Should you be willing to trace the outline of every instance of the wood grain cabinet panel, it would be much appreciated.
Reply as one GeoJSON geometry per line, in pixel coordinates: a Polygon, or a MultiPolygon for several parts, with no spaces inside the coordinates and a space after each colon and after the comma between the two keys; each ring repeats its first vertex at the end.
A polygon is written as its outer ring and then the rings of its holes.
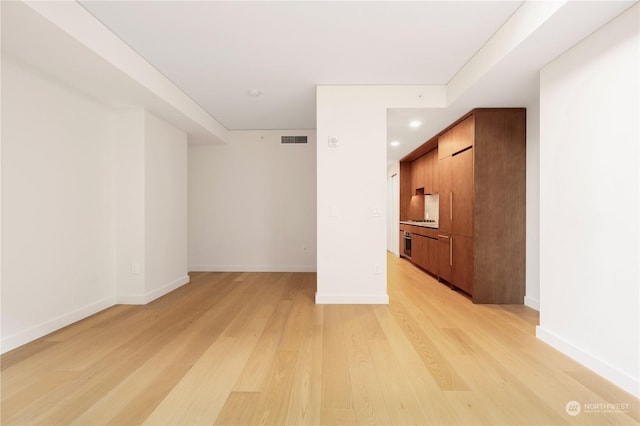
{"type": "Polygon", "coordinates": [[[430,157],[432,172],[432,188],[431,194],[439,194],[439,172],[438,149],[429,152],[430,157]]]}
{"type": "Polygon", "coordinates": [[[452,204],[452,169],[453,157],[449,156],[438,160],[439,184],[440,191],[439,202],[439,231],[446,233],[450,233],[452,229],[451,202],[452,204]]]}
{"type": "Polygon", "coordinates": [[[438,274],[438,239],[430,237],[426,239],[425,265],[425,269],[433,274],[437,276],[438,274]]]}
{"type": "Polygon", "coordinates": [[[424,269],[425,262],[426,242],[427,238],[416,234],[412,234],[412,262],[418,266],[424,269]]]}
{"type": "Polygon", "coordinates": [[[451,156],[452,164],[450,174],[451,175],[450,206],[452,210],[450,214],[451,224],[451,233],[471,237],[473,232],[473,147],[451,156]]]}
{"type": "Polygon", "coordinates": [[[453,138],[452,154],[459,152],[474,145],[475,139],[475,128],[474,126],[475,122],[474,115],[472,115],[459,122],[453,129],[453,138]]]}
{"type": "Polygon", "coordinates": [[[438,158],[441,159],[454,154],[474,145],[475,140],[474,117],[475,116],[471,115],[462,120],[461,120],[448,130],[438,137],[438,158]]]}
{"type": "Polygon", "coordinates": [[[424,194],[434,194],[438,193],[438,153],[437,149],[431,151],[424,156],[424,194]]]}
{"type": "Polygon", "coordinates": [[[442,159],[451,156],[455,151],[455,142],[454,140],[455,136],[452,128],[438,136],[438,159],[442,159]]]}
{"type": "Polygon", "coordinates": [[[451,281],[455,286],[472,295],[473,293],[473,269],[474,265],[473,238],[467,236],[451,235],[451,281]]]}
{"type": "Polygon", "coordinates": [[[452,278],[451,271],[451,258],[452,254],[451,247],[451,240],[450,235],[442,233],[438,235],[437,246],[437,255],[436,253],[437,265],[436,267],[437,271],[437,275],[441,278],[447,281],[451,282],[452,278]]]}
{"type": "Polygon", "coordinates": [[[427,157],[423,156],[412,162],[412,187],[415,195],[419,189],[423,189],[425,185],[424,178],[425,171],[424,173],[426,158],[427,157]]]}

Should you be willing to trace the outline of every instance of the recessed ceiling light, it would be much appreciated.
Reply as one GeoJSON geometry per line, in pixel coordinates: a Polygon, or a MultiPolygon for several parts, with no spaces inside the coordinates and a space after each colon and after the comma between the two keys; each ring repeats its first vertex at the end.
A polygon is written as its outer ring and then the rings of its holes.
{"type": "Polygon", "coordinates": [[[421,124],[421,122],[416,120],[412,121],[409,124],[410,127],[415,128],[419,127],[421,124]]]}
{"type": "Polygon", "coordinates": [[[252,89],[248,91],[248,94],[253,97],[257,97],[261,95],[263,93],[258,89],[252,89]]]}
{"type": "Polygon", "coordinates": [[[394,147],[396,147],[400,145],[400,142],[396,140],[392,141],[391,141],[390,145],[394,147]]]}

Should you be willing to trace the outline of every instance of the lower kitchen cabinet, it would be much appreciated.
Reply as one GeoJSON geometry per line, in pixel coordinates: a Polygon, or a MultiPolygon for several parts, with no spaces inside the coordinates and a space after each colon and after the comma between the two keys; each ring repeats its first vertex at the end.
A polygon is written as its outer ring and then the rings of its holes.
{"type": "Polygon", "coordinates": [[[447,281],[451,282],[452,278],[451,258],[452,254],[451,247],[451,239],[450,235],[446,234],[438,234],[437,247],[437,275],[441,278],[447,281]]]}
{"type": "Polygon", "coordinates": [[[421,268],[425,269],[425,262],[427,247],[427,237],[415,234],[412,234],[412,262],[421,268]]]}
{"type": "Polygon", "coordinates": [[[473,294],[473,267],[474,263],[473,238],[464,236],[454,235],[450,236],[451,252],[451,282],[457,287],[469,294],[473,294]]]}
{"type": "Polygon", "coordinates": [[[426,237],[426,243],[425,264],[424,268],[428,271],[437,276],[438,274],[438,259],[437,255],[438,245],[438,241],[436,238],[426,237]]]}

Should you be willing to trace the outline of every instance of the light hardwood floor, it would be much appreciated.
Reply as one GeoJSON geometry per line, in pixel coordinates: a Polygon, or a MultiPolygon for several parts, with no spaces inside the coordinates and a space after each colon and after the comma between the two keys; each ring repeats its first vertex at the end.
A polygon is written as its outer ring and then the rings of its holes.
{"type": "Polygon", "coordinates": [[[499,425],[566,425],[639,424],[639,401],[535,338],[537,312],[522,306],[473,305],[466,297],[449,289],[402,259],[388,255],[390,305],[314,305],[315,273],[193,273],[191,283],[146,306],[118,305],[2,356],[2,424],[93,425],[181,424],[266,425],[372,424],[383,425],[499,425]],[[572,399],[582,404],[612,403],[622,410],[608,414],[606,407],[591,405],[592,411],[569,416],[565,407],[572,399]]]}

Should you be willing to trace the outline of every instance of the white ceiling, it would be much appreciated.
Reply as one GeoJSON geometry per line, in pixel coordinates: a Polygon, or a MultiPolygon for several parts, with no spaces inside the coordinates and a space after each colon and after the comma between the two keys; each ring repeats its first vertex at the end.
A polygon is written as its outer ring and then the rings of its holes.
{"type": "Polygon", "coordinates": [[[209,112],[228,129],[315,129],[315,86],[322,85],[445,84],[514,12],[522,2],[392,2],[296,2],[264,1],[145,2],[83,1],[82,5],[104,24],[209,112]],[[264,93],[256,98],[249,97],[248,91],[255,88],[264,93]]]}
{"type": "MultiPolygon", "coordinates": [[[[519,8],[523,2],[389,1],[385,2],[299,1],[200,1],[81,1],[85,8],[228,129],[315,129],[315,86],[320,85],[446,85],[519,8]],[[260,97],[249,97],[248,91],[255,88],[263,91],[260,97]]],[[[472,108],[491,106],[527,106],[537,101],[538,70],[558,55],[632,5],[629,1],[597,1],[593,2],[569,2],[475,84],[443,109],[409,110],[388,110],[388,140],[401,140],[401,147],[388,149],[389,162],[401,158],[445,126],[472,108]],[[406,123],[417,118],[424,123],[417,129],[409,129],[406,123]]],[[[23,53],[25,43],[16,43],[15,54],[23,53]]],[[[25,40],[31,37],[20,33],[25,40]]]]}

